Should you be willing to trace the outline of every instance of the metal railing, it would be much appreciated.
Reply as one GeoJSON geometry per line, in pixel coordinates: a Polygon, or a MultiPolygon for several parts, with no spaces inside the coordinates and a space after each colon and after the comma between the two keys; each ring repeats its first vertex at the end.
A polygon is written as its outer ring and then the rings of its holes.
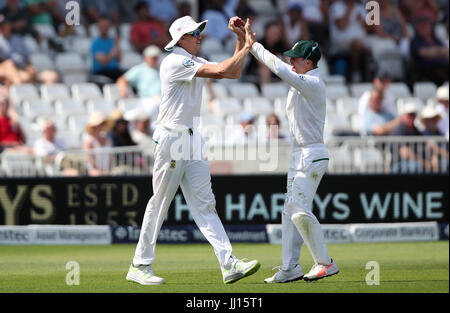
{"type": "MultiPolygon", "coordinates": [[[[330,153],[330,160],[327,174],[414,174],[449,173],[449,144],[445,137],[335,137],[326,143],[330,153]]],[[[0,176],[15,177],[56,176],[77,175],[86,176],[123,175],[151,175],[154,161],[153,154],[154,146],[132,146],[98,149],[89,151],[77,150],[72,150],[59,153],[54,159],[49,160],[28,155],[6,154],[0,154],[0,176]]],[[[211,167],[211,174],[264,174],[285,173],[289,170],[290,150],[290,144],[284,141],[279,141],[277,145],[270,146],[266,143],[260,146],[253,145],[229,146],[225,145],[213,146],[208,146],[207,153],[211,167]]]]}

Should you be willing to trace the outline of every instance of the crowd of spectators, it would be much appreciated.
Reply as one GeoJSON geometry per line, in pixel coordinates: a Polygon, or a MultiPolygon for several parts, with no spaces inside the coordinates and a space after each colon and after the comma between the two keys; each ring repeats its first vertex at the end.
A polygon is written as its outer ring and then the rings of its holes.
{"type": "MultiPolygon", "coordinates": [[[[85,34],[90,33],[90,26],[97,25],[98,36],[91,38],[90,56],[92,61],[91,78],[102,77],[117,85],[121,98],[128,98],[133,92],[140,98],[156,97],[160,94],[159,65],[164,53],[163,47],[169,42],[168,28],[173,20],[184,15],[198,15],[200,20],[209,19],[209,24],[201,36],[217,40],[225,48],[235,37],[227,28],[229,18],[235,15],[251,19],[260,42],[273,53],[283,58],[282,53],[299,40],[314,40],[318,42],[331,75],[343,75],[348,83],[371,82],[373,87],[359,98],[359,113],[361,136],[383,136],[394,135],[405,136],[440,135],[448,137],[448,85],[444,86],[448,79],[449,52],[448,43],[448,0],[379,0],[380,25],[367,24],[367,12],[364,1],[352,0],[270,0],[274,8],[273,17],[261,16],[253,0],[198,0],[199,14],[192,13],[191,1],[126,0],[77,0],[81,9],[80,22],[85,34]],[[396,52],[405,71],[402,79],[410,85],[417,81],[431,81],[439,87],[435,103],[421,108],[412,102],[404,104],[398,111],[396,100],[388,89],[396,75],[382,63],[396,52]],[[132,49],[143,56],[143,63],[124,69],[121,65],[123,36],[128,38],[132,49]],[[436,32],[436,25],[444,26],[447,38],[436,32]],[[123,34],[122,23],[129,23],[128,34],[123,34]],[[395,50],[379,51],[382,47],[393,47],[395,50]]],[[[40,44],[46,41],[50,49],[60,52],[65,50],[58,39],[78,33],[74,27],[66,24],[67,0],[0,0],[0,84],[3,94],[0,98],[0,147],[4,152],[22,149],[28,153],[51,156],[67,147],[57,140],[57,128],[53,120],[41,121],[42,137],[30,150],[16,112],[10,104],[7,93],[10,86],[25,83],[54,84],[62,81],[61,73],[53,69],[37,70],[30,61],[30,53],[24,40],[27,35],[40,44]],[[42,30],[43,25],[51,27],[58,36],[52,39],[42,30]]],[[[133,119],[92,114],[86,127],[83,148],[88,151],[100,147],[149,144],[151,135],[155,114],[148,108],[135,114],[133,119]]],[[[280,81],[273,73],[250,56],[241,81],[255,82],[260,89],[264,84],[280,81]]],[[[253,128],[258,117],[250,112],[244,112],[237,117],[240,127],[226,138],[232,143],[250,142],[258,137],[253,128]]],[[[288,140],[277,128],[285,120],[271,113],[267,118],[267,139],[288,140]]],[[[107,167],[107,161],[99,156],[90,160],[90,175],[100,175],[107,167]]],[[[405,157],[412,158],[410,152],[404,152],[405,157]]]]}

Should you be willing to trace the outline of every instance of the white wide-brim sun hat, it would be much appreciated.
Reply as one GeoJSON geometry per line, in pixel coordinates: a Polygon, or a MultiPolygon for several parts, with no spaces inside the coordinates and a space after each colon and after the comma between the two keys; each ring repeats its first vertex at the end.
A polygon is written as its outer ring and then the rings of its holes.
{"type": "Polygon", "coordinates": [[[200,31],[203,31],[207,24],[208,20],[203,21],[199,23],[195,22],[193,18],[189,16],[185,16],[180,18],[179,18],[173,22],[169,29],[169,32],[172,38],[172,41],[168,43],[165,47],[165,51],[172,51],[174,47],[178,42],[181,37],[185,34],[195,31],[196,29],[200,29],[200,31]]]}
{"type": "Polygon", "coordinates": [[[424,107],[424,108],[421,112],[421,113],[420,117],[423,119],[428,119],[433,118],[439,116],[440,116],[440,114],[436,109],[435,105],[428,105],[424,107]]]}

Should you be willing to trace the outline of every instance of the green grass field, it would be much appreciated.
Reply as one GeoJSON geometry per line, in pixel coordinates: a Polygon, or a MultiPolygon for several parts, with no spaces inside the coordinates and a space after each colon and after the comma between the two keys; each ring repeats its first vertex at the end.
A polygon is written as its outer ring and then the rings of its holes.
{"type": "MultiPolygon", "coordinates": [[[[0,293],[75,293],[79,292],[96,293],[138,293],[142,292],[171,293],[366,293],[418,293],[449,293],[449,241],[435,242],[348,244],[337,244],[329,245],[329,253],[336,261],[341,271],[338,275],[315,282],[308,283],[301,281],[285,284],[264,284],[263,279],[275,273],[272,268],[281,263],[281,246],[266,244],[233,244],[234,254],[239,257],[256,258],[263,264],[257,273],[232,285],[224,285],[218,265],[211,246],[207,244],[177,245],[158,245],[156,262],[153,267],[157,274],[166,279],[166,284],[161,286],[142,286],[125,281],[125,277],[135,249],[135,245],[87,246],[0,246],[0,293]],[[80,266],[80,286],[70,286],[66,285],[66,264],[70,261],[77,261],[80,266]],[[366,285],[365,278],[367,274],[366,265],[370,261],[377,261],[380,266],[380,285],[366,285]]],[[[300,262],[305,272],[309,270],[313,262],[309,253],[304,246],[300,262]]]]}

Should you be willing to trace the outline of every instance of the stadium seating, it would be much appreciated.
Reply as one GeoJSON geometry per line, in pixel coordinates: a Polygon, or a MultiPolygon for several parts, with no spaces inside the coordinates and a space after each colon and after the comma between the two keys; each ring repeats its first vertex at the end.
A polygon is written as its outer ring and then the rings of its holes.
{"type": "Polygon", "coordinates": [[[56,62],[56,67],[60,72],[64,73],[68,72],[72,73],[77,72],[77,73],[81,72],[82,73],[87,71],[88,69],[85,62],[80,54],[75,52],[64,52],[66,53],[61,53],[56,55],[55,64],[56,62]]]}
{"type": "Polygon", "coordinates": [[[328,84],[326,88],[327,96],[327,98],[334,102],[339,98],[349,97],[349,92],[347,86],[344,84],[328,84]]]}
{"type": "Polygon", "coordinates": [[[247,83],[243,82],[244,83],[233,83],[229,85],[230,96],[242,100],[245,98],[251,97],[255,97],[259,96],[259,92],[255,84],[251,83],[247,83]]]}
{"type": "Polygon", "coordinates": [[[336,101],[336,110],[339,115],[347,119],[353,114],[358,112],[359,103],[359,99],[358,98],[350,97],[346,97],[342,98],[338,98],[336,101]]]}
{"type": "Polygon", "coordinates": [[[28,118],[29,119],[33,119],[37,117],[47,116],[48,117],[54,117],[55,113],[51,105],[38,98],[36,99],[30,99],[24,100],[22,104],[23,112],[24,116],[28,118]]]}
{"type": "Polygon", "coordinates": [[[282,82],[276,83],[277,82],[273,82],[271,83],[267,83],[262,85],[261,88],[261,92],[262,96],[269,100],[273,101],[277,98],[282,97],[286,97],[288,93],[289,89],[288,85],[286,83],[282,82]]]}
{"type": "Polygon", "coordinates": [[[70,91],[67,85],[60,83],[62,84],[45,85],[41,85],[40,89],[41,93],[41,98],[48,103],[52,103],[56,100],[60,100],[69,99],[71,98],[70,91]]]}
{"type": "Polygon", "coordinates": [[[410,97],[411,95],[411,93],[406,83],[400,82],[392,82],[387,88],[387,92],[391,93],[396,99],[403,97],[410,97]]]}
{"type": "Polygon", "coordinates": [[[354,97],[358,98],[362,96],[362,94],[369,90],[370,90],[373,88],[373,84],[371,82],[368,82],[364,83],[354,83],[350,85],[350,92],[352,97],[354,97]]]}
{"type": "Polygon", "coordinates": [[[264,116],[269,114],[273,112],[274,110],[272,104],[270,100],[264,97],[246,97],[243,102],[244,110],[247,111],[251,112],[256,115],[262,115],[264,116]]]}
{"type": "Polygon", "coordinates": [[[53,61],[48,55],[47,53],[35,52],[30,55],[30,64],[39,72],[45,70],[52,70],[56,69],[56,67],[53,61]]]}
{"type": "Polygon", "coordinates": [[[286,95],[282,97],[276,97],[278,98],[274,99],[273,105],[274,109],[274,113],[277,114],[278,117],[285,117],[287,113],[286,112],[286,107],[287,99],[286,95]]]}
{"type": "Polygon", "coordinates": [[[138,98],[128,98],[126,99],[120,99],[117,103],[119,111],[120,110],[123,112],[125,112],[138,109],[139,108],[143,105],[144,105],[143,100],[138,98]]]}
{"type": "Polygon", "coordinates": [[[121,57],[120,65],[121,69],[126,70],[130,69],[130,68],[143,62],[143,58],[142,55],[136,52],[132,51],[124,51],[122,54],[122,59],[121,57]]]}
{"type": "Polygon", "coordinates": [[[62,76],[62,82],[71,88],[72,86],[77,84],[86,83],[88,80],[89,75],[86,73],[64,73],[62,76]]]}
{"type": "Polygon", "coordinates": [[[39,98],[39,93],[37,88],[32,84],[19,84],[17,85],[12,85],[9,90],[10,96],[11,101],[17,106],[21,106],[20,105],[23,100],[33,99],[35,99],[39,98]]]}
{"type": "Polygon", "coordinates": [[[73,51],[81,55],[85,56],[85,57],[89,55],[91,51],[92,40],[90,38],[84,37],[74,37],[72,43],[72,47],[73,51]]]}
{"type": "Polygon", "coordinates": [[[87,124],[89,120],[89,116],[86,114],[82,114],[84,115],[73,115],[69,116],[67,120],[68,130],[80,133],[84,131],[87,124]]]}
{"type": "Polygon", "coordinates": [[[233,54],[228,53],[224,51],[223,51],[220,53],[210,54],[212,55],[208,56],[208,60],[211,62],[214,62],[219,63],[233,56],[231,55],[233,54]]]}
{"type": "Polygon", "coordinates": [[[224,117],[228,115],[235,115],[240,114],[238,113],[242,111],[242,106],[239,100],[235,98],[229,97],[223,97],[215,100],[216,110],[217,110],[217,114],[223,118],[224,117]]]}
{"type": "Polygon", "coordinates": [[[103,98],[103,95],[100,89],[96,84],[92,83],[79,83],[81,84],[76,84],[72,86],[72,93],[74,100],[79,101],[77,102],[83,103],[87,100],[92,99],[99,99],[103,98]]]}
{"type": "Polygon", "coordinates": [[[84,105],[80,102],[72,99],[60,99],[55,101],[55,113],[65,118],[69,117],[67,116],[78,115],[85,115],[86,113],[86,109],[84,105]]]}
{"type": "Polygon", "coordinates": [[[413,86],[413,93],[414,97],[416,97],[424,101],[435,96],[436,95],[437,87],[433,82],[415,82],[413,86]]]}
{"type": "Polygon", "coordinates": [[[374,147],[366,147],[364,148],[356,148],[354,151],[354,164],[358,169],[362,171],[369,170],[382,173],[384,170],[384,164],[383,155],[381,151],[374,147]]]}
{"type": "Polygon", "coordinates": [[[109,115],[112,111],[116,109],[116,107],[113,102],[108,101],[104,99],[91,99],[86,102],[87,114],[91,114],[94,112],[100,112],[104,114],[105,115],[109,115]]]}
{"type": "Polygon", "coordinates": [[[35,177],[37,173],[37,169],[35,165],[33,157],[30,155],[22,153],[10,153],[6,154],[0,154],[0,168],[2,172],[6,174],[6,176],[12,177],[29,176],[31,175],[35,177]]]}
{"type": "Polygon", "coordinates": [[[206,37],[206,38],[202,40],[202,43],[200,52],[209,58],[213,55],[215,54],[219,54],[224,52],[224,48],[221,42],[218,40],[212,37],[206,37]]]}

